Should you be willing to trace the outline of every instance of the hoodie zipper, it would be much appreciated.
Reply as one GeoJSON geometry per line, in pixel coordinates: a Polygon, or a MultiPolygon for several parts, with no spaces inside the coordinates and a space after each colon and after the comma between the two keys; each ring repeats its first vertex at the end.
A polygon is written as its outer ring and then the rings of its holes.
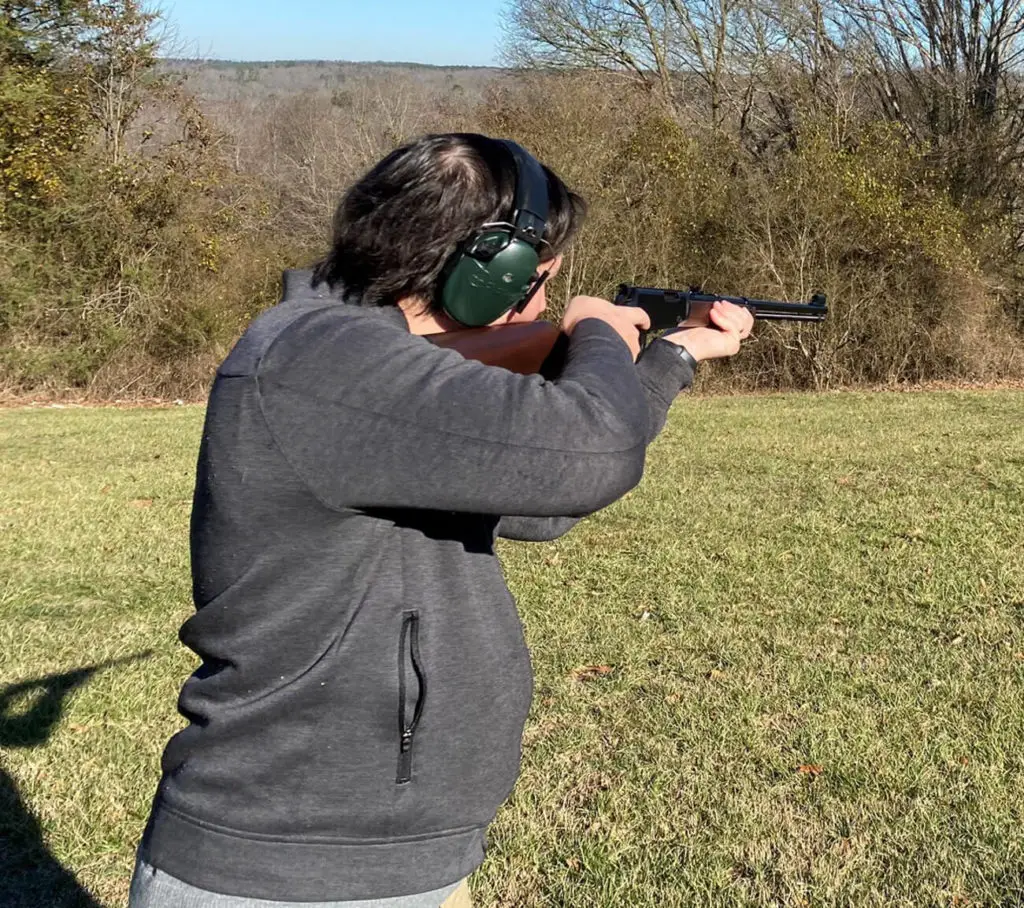
{"type": "Polygon", "coordinates": [[[411,782],[414,736],[423,711],[427,687],[420,657],[418,637],[419,633],[419,615],[417,611],[404,612],[399,643],[399,708],[398,712],[400,739],[396,784],[403,784],[411,782]],[[411,719],[407,719],[408,698],[407,683],[410,666],[416,679],[417,691],[411,719]]]}

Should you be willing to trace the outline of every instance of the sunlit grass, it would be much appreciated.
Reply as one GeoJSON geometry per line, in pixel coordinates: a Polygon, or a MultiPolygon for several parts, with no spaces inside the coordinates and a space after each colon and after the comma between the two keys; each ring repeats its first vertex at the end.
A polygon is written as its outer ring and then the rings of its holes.
{"type": "MultiPolygon", "coordinates": [[[[1024,425],[1024,393],[947,393],[680,399],[651,455],[642,487],[553,545],[502,544],[508,578],[523,615],[538,677],[520,784],[492,831],[488,861],[472,882],[479,905],[575,905],[1024,905],[1024,425]],[[573,670],[590,665],[610,668],[579,681],[573,670]]],[[[190,609],[186,527],[202,408],[157,410],[20,410],[0,414],[0,687],[110,662],[87,677],[56,678],[48,687],[15,691],[1,724],[0,840],[0,907],[87,905],[84,888],[107,907],[123,905],[135,848],[156,782],[162,744],[180,724],[174,699],[195,661],[175,637],[190,609]]]]}

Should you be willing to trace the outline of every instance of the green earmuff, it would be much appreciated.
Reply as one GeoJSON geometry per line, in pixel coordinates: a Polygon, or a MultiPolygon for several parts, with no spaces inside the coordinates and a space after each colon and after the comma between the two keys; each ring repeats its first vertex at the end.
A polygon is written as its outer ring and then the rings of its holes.
{"type": "Polygon", "coordinates": [[[548,211],[547,180],[542,167],[530,154],[514,142],[501,140],[512,154],[516,164],[515,206],[512,223],[485,224],[466,241],[448,264],[440,294],[442,306],[449,316],[463,325],[474,327],[487,325],[514,308],[528,301],[536,285],[535,276],[540,259],[538,249],[542,242],[548,211]]]}

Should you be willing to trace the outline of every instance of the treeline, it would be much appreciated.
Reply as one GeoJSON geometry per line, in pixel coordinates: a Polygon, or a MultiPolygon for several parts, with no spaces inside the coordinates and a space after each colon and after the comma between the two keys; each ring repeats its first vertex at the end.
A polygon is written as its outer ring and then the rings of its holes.
{"type": "Polygon", "coordinates": [[[189,82],[159,62],[158,18],[136,0],[0,0],[0,387],[16,392],[69,390],[107,396],[201,396],[216,365],[254,314],[276,301],[281,268],[308,263],[323,251],[331,212],[345,186],[403,139],[431,131],[470,130],[516,138],[587,196],[591,214],[551,294],[558,306],[575,293],[611,294],[619,281],[704,288],[725,293],[800,299],[825,291],[833,307],[825,326],[762,326],[744,356],[706,371],[706,387],[819,388],[944,379],[994,380],[1024,375],[1024,100],[1019,68],[1024,21],[1017,5],[999,0],[901,0],[853,5],[625,0],[517,0],[506,39],[509,68],[482,91],[397,70],[350,77],[331,89],[207,104],[189,95],[189,82]]]}

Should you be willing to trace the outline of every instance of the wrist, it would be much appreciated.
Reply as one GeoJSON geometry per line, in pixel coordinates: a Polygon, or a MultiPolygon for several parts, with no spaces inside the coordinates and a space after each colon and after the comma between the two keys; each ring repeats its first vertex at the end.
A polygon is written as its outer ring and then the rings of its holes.
{"type": "Polygon", "coordinates": [[[686,350],[695,363],[699,363],[708,358],[703,349],[702,339],[698,335],[699,329],[676,329],[663,334],[661,338],[674,345],[686,350]]]}
{"type": "Polygon", "coordinates": [[[663,338],[662,339],[673,348],[676,355],[690,366],[695,373],[700,362],[700,358],[696,355],[682,343],[678,341],[674,341],[663,338]]]}

